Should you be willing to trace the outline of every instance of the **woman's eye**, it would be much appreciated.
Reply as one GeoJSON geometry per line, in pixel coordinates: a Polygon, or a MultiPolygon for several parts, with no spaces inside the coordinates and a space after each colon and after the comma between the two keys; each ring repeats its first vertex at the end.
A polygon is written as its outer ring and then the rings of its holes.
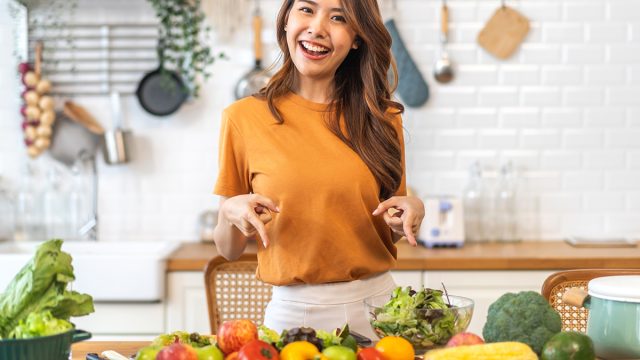
{"type": "Polygon", "coordinates": [[[302,7],[299,9],[301,12],[308,13],[312,13],[312,9],[308,7],[302,7]]]}
{"type": "Polygon", "coordinates": [[[332,17],[332,20],[339,22],[346,23],[346,20],[344,16],[341,16],[337,15],[332,17]]]}

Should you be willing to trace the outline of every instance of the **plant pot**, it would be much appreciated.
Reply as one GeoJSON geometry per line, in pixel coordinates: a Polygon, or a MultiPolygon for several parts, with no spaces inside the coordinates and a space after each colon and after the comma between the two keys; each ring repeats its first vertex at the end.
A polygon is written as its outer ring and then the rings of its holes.
{"type": "Polygon", "coordinates": [[[55,335],[25,339],[10,339],[0,340],[0,359],[5,360],[27,360],[31,359],[44,360],[67,360],[70,358],[71,344],[91,338],[91,333],[83,330],[74,329],[69,331],[55,335]]]}

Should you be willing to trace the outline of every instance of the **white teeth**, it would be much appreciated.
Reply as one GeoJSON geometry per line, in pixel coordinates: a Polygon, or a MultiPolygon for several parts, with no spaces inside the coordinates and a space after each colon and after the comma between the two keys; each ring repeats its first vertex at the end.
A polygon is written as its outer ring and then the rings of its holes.
{"type": "Polygon", "coordinates": [[[321,46],[317,46],[307,42],[303,41],[302,40],[302,45],[307,49],[316,52],[324,52],[329,51],[329,49],[321,46]]]}

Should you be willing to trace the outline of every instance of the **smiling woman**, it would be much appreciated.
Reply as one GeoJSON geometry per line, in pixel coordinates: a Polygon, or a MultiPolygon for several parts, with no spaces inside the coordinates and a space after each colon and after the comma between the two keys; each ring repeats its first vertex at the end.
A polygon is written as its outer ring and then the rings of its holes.
{"type": "Polygon", "coordinates": [[[224,110],[220,141],[220,170],[214,192],[221,196],[219,219],[213,237],[220,254],[229,259],[236,259],[242,254],[249,239],[259,238],[257,278],[274,286],[272,299],[266,309],[265,325],[277,331],[303,326],[330,331],[347,323],[356,332],[375,337],[365,316],[363,299],[374,295],[391,293],[396,286],[388,271],[395,266],[396,252],[395,242],[404,236],[413,244],[424,214],[424,206],[420,200],[406,195],[402,125],[403,106],[390,98],[393,91],[386,74],[391,66],[395,72],[390,50],[391,38],[382,22],[376,0],[284,0],[277,19],[277,40],[282,53],[283,65],[259,93],[236,102],[224,110]]]}

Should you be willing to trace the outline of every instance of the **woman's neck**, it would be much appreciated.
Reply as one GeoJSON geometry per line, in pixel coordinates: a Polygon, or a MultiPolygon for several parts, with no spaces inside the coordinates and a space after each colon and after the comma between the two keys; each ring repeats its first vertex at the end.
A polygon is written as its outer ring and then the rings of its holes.
{"type": "Polygon", "coordinates": [[[306,78],[298,76],[292,90],[293,91],[300,96],[312,102],[327,104],[333,101],[334,79],[332,78],[326,79],[306,78]]]}

